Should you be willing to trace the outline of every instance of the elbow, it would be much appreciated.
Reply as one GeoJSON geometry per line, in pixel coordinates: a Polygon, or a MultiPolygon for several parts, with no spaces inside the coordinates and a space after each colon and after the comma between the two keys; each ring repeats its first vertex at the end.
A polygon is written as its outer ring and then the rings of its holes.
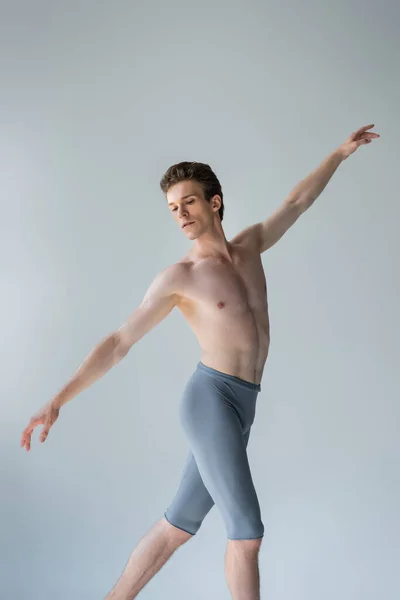
{"type": "Polygon", "coordinates": [[[114,339],[114,354],[117,362],[126,356],[131,348],[133,344],[129,342],[122,336],[120,330],[113,333],[114,339]]]}
{"type": "Polygon", "coordinates": [[[296,198],[291,199],[289,203],[290,204],[294,207],[299,214],[301,214],[310,208],[310,207],[314,202],[315,200],[316,199],[308,195],[306,196],[300,196],[296,198]]]}

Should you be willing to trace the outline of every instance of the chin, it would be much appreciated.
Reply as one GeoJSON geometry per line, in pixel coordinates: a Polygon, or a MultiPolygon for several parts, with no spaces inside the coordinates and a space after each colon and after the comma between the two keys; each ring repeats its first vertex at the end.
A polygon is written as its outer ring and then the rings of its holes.
{"type": "Polygon", "coordinates": [[[186,237],[190,239],[195,239],[197,236],[196,231],[193,231],[193,228],[184,228],[183,231],[186,237]]]}

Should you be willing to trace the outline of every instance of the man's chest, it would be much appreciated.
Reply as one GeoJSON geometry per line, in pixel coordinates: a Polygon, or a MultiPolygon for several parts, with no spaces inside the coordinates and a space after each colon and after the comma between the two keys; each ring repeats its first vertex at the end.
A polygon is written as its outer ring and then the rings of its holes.
{"type": "Polygon", "coordinates": [[[260,256],[239,255],[234,257],[232,262],[223,259],[207,258],[194,264],[185,286],[185,301],[190,304],[194,303],[218,309],[223,309],[228,313],[246,311],[250,309],[254,311],[265,309],[267,298],[266,279],[260,256]]]}

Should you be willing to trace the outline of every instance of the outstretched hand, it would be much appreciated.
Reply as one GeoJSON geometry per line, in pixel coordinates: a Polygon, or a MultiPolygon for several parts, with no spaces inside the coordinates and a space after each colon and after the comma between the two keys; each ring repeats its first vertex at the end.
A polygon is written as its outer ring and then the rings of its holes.
{"type": "Polygon", "coordinates": [[[20,445],[28,451],[30,450],[31,442],[31,438],[33,431],[37,426],[42,424],[44,425],[40,437],[40,442],[44,442],[47,438],[50,429],[57,419],[59,415],[60,408],[52,402],[49,402],[40,409],[35,415],[31,417],[30,421],[22,434],[20,445]]]}
{"type": "Polygon", "coordinates": [[[339,147],[339,151],[340,151],[344,160],[353,153],[354,153],[356,149],[362,145],[369,144],[372,140],[380,137],[380,135],[376,133],[370,132],[368,130],[373,128],[376,125],[372,124],[367,126],[362,127],[357,131],[352,133],[346,141],[339,147]]]}

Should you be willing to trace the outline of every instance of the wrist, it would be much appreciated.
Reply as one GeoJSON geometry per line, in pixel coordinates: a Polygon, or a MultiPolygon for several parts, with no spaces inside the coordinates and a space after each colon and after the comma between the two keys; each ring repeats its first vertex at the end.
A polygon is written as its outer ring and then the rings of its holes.
{"type": "Polygon", "coordinates": [[[60,410],[62,406],[62,403],[60,401],[55,398],[53,398],[50,402],[51,407],[55,409],[60,410]]]}
{"type": "Polygon", "coordinates": [[[50,403],[54,408],[59,410],[68,400],[63,396],[62,397],[61,393],[53,397],[50,403]]]}
{"type": "Polygon", "coordinates": [[[340,161],[340,162],[344,161],[347,157],[347,155],[342,147],[341,146],[337,148],[333,153],[340,161]]]}

